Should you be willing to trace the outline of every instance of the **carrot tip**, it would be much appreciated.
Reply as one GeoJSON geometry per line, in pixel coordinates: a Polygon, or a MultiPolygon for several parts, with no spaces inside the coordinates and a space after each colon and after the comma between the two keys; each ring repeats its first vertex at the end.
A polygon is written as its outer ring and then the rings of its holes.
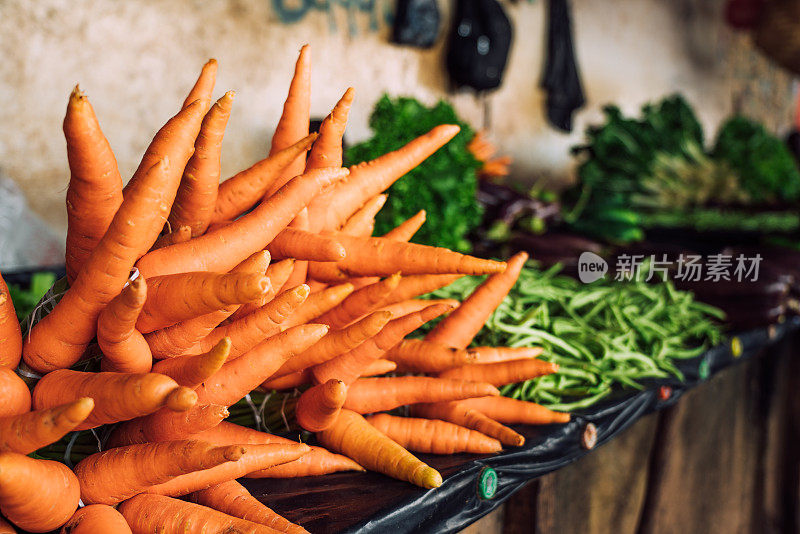
{"type": "Polygon", "coordinates": [[[441,486],[443,482],[441,474],[433,468],[426,466],[422,471],[418,479],[419,485],[425,488],[430,489],[436,488],[441,486]]]}
{"type": "Polygon", "coordinates": [[[197,393],[193,390],[186,387],[178,387],[169,394],[165,401],[165,406],[171,410],[180,412],[188,410],[195,405],[198,399],[197,393]]]}

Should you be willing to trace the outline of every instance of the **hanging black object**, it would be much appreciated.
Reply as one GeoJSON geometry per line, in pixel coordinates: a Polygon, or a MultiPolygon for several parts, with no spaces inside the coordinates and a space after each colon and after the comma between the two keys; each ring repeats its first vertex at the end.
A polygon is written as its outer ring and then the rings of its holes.
{"type": "Polygon", "coordinates": [[[585,101],[579,72],[574,52],[572,35],[571,20],[568,0],[549,0],[548,19],[547,60],[542,86],[548,92],[547,103],[547,117],[552,126],[567,132],[572,131],[572,119],[573,113],[584,105],[585,101]]]}
{"type": "Polygon", "coordinates": [[[441,19],[439,8],[436,0],[397,0],[393,33],[393,42],[400,44],[424,48],[429,48],[433,46],[438,38],[441,19]]]}
{"type": "Polygon", "coordinates": [[[450,34],[447,58],[447,69],[452,81],[458,86],[467,86],[479,91],[497,88],[501,84],[512,40],[512,28],[509,20],[500,4],[495,0],[457,0],[453,29],[450,34]]]}

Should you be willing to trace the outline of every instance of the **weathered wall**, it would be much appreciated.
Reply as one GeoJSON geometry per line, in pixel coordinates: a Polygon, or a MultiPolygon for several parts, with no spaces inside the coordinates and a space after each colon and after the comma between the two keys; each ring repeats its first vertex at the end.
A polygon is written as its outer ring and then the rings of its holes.
{"type": "MultiPolygon", "coordinates": [[[[323,116],[349,84],[358,90],[348,136],[351,141],[366,137],[370,107],[382,92],[413,95],[431,103],[441,96],[452,101],[463,116],[479,127],[487,121],[494,138],[515,158],[514,175],[530,181],[536,176],[567,176],[570,164],[567,148],[578,140],[586,122],[598,119],[601,104],[614,100],[632,112],[644,101],[675,91],[682,90],[697,107],[704,124],[712,128],[737,102],[773,119],[773,127],[789,123],[774,111],[788,105],[789,81],[756,57],[745,40],[733,37],[722,24],[717,0],[573,0],[578,51],[589,105],[578,115],[574,134],[568,136],[551,130],[543,121],[543,95],[538,86],[544,55],[545,12],[543,0],[505,2],[516,33],[505,84],[500,90],[485,97],[447,93],[442,46],[426,52],[387,44],[386,10],[391,10],[393,0],[375,0],[372,12],[366,13],[334,3],[330,11],[310,10],[295,24],[283,23],[268,0],[163,0],[131,1],[7,0],[0,2],[0,43],[6,55],[0,66],[0,124],[0,167],[23,187],[33,208],[50,224],[63,232],[65,218],[63,199],[68,174],[60,128],[67,97],[73,85],[79,82],[91,99],[118,158],[122,174],[129,177],[154,131],[175,111],[206,58],[215,56],[221,63],[217,92],[235,88],[237,95],[224,149],[224,176],[262,157],[279,114],[297,51],[302,43],[311,43],[314,63],[312,113],[323,116]],[[771,76],[770,86],[759,85],[735,65],[755,63],[771,76]]],[[[451,2],[439,2],[446,11],[451,2]]],[[[299,5],[285,0],[286,7],[299,5]]]]}

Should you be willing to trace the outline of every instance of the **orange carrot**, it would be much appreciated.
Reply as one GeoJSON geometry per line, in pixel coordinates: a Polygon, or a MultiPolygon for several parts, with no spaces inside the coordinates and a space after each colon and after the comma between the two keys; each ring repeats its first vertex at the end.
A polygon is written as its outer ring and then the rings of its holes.
{"type": "Polygon", "coordinates": [[[267,247],[274,258],[278,259],[293,258],[302,260],[325,261],[338,261],[344,258],[346,253],[341,244],[327,236],[315,234],[294,228],[287,228],[280,233],[275,238],[267,247]]]}
{"type": "Polygon", "coordinates": [[[346,283],[331,287],[309,296],[287,319],[284,323],[286,327],[304,324],[325,313],[341,303],[345,298],[351,294],[353,290],[353,285],[346,283]]]}
{"type": "Polygon", "coordinates": [[[262,160],[221,183],[219,189],[212,219],[213,224],[233,220],[254,206],[265,194],[267,189],[292,162],[301,160],[300,156],[308,150],[317,138],[317,134],[311,134],[301,140],[269,157],[262,160]]]}
{"type": "Polygon", "coordinates": [[[504,445],[513,446],[522,446],[525,441],[524,437],[510,428],[505,426],[474,409],[470,408],[459,401],[457,402],[447,402],[413,405],[411,410],[413,415],[430,419],[438,419],[450,422],[482,433],[498,440],[504,445]]]}
{"type": "Polygon", "coordinates": [[[473,363],[485,364],[525,359],[526,358],[534,358],[540,355],[543,351],[542,347],[471,347],[466,349],[474,358],[473,363]]]}
{"type": "Polygon", "coordinates": [[[229,406],[233,404],[274,374],[288,359],[311,346],[327,332],[328,327],[323,325],[302,325],[287,330],[269,338],[237,359],[228,362],[216,373],[196,389],[201,402],[229,406]]]}
{"type": "Polygon", "coordinates": [[[369,199],[389,188],[396,180],[415,167],[459,132],[458,125],[440,125],[397,150],[384,155],[372,161],[363,163],[352,167],[349,179],[314,199],[308,208],[311,222],[310,230],[316,232],[323,230],[335,231],[357,210],[369,199]]]}
{"type": "Polygon", "coordinates": [[[146,373],[150,371],[152,364],[152,355],[149,347],[143,336],[136,328],[136,323],[147,297],[147,285],[143,277],[139,276],[126,287],[102,310],[98,318],[97,339],[99,347],[103,354],[101,365],[102,370],[135,373],[146,373]]]}
{"type": "MultiPolygon", "coordinates": [[[[286,283],[287,287],[293,287],[306,282],[307,278],[308,261],[298,258],[286,283]]],[[[304,208],[300,210],[287,229],[297,230],[303,232],[302,236],[314,235],[307,232],[309,226],[308,211],[304,208]]],[[[336,260],[340,259],[344,253],[342,246],[331,243],[334,250],[329,250],[328,253],[334,252],[336,260]]],[[[279,234],[275,239],[281,239],[279,234]]],[[[319,239],[315,235],[314,240],[319,239]]]]}
{"type": "Polygon", "coordinates": [[[422,274],[418,275],[413,275],[403,276],[399,283],[397,288],[393,291],[389,299],[387,299],[387,304],[392,304],[424,295],[436,290],[447,286],[461,277],[461,275],[445,274],[422,274]]]}
{"type": "Polygon", "coordinates": [[[490,395],[494,396],[499,395],[499,391],[492,385],[485,383],[416,376],[402,376],[397,377],[361,378],[354,381],[350,386],[344,408],[360,413],[371,413],[393,409],[408,404],[450,401],[490,395]]]}
{"type": "Polygon", "coordinates": [[[306,390],[298,399],[296,407],[296,418],[301,427],[312,432],[319,432],[331,426],[335,421],[347,396],[347,385],[339,380],[333,379],[306,390]]]}
{"type": "MultiPolygon", "coordinates": [[[[308,279],[306,283],[308,284],[311,289],[311,293],[316,293],[323,290],[329,286],[329,284],[323,283],[312,279],[308,279]]],[[[379,280],[377,277],[375,281],[379,280]]]]}
{"type": "Polygon", "coordinates": [[[125,519],[116,509],[107,505],[95,504],[79,508],[62,528],[59,534],[133,534],[125,519]]]}
{"type": "Polygon", "coordinates": [[[330,332],[307,350],[290,359],[275,373],[274,377],[280,377],[323,363],[356,347],[379,333],[392,317],[388,312],[376,312],[353,324],[343,329],[330,332]]]}
{"type": "Polygon", "coordinates": [[[444,378],[485,382],[498,386],[525,381],[541,376],[554,373],[559,369],[557,364],[533,358],[485,364],[470,364],[446,370],[438,374],[439,378],[444,378]]]}
{"type": "Polygon", "coordinates": [[[279,444],[291,444],[296,442],[279,436],[256,430],[226,421],[222,421],[219,425],[197,433],[195,437],[198,439],[219,445],[229,445],[233,444],[250,445],[279,444]]]}
{"type": "Polygon", "coordinates": [[[245,478],[294,478],[310,476],[320,476],[332,473],[346,471],[366,471],[358,463],[343,455],[333,453],[321,447],[311,447],[311,451],[298,459],[284,464],[249,473],[245,478]]]}
{"type": "Polygon", "coordinates": [[[211,221],[214,212],[220,179],[221,151],[222,142],[235,94],[233,91],[229,91],[213,105],[204,118],[195,144],[195,151],[186,166],[168,221],[172,227],[189,226],[192,230],[192,236],[198,236],[205,232],[211,221]]]}
{"type": "Polygon", "coordinates": [[[361,374],[362,377],[367,377],[383,375],[396,370],[397,366],[396,362],[381,358],[370,363],[361,374]]]}
{"type": "Polygon", "coordinates": [[[307,170],[331,166],[337,167],[342,165],[342,139],[346,128],[349,112],[354,96],[354,90],[352,87],[347,89],[328,116],[324,119],[319,128],[320,136],[308,156],[306,166],[307,170]]]}
{"type": "Polygon", "coordinates": [[[90,102],[77,85],[70,96],[63,127],[67,145],[67,153],[71,176],[66,195],[67,216],[66,269],[68,282],[72,284],[90,255],[108,228],[122,201],[122,182],[115,157],[110,146],[101,129],[90,102]]]}
{"type": "Polygon", "coordinates": [[[163,534],[202,534],[211,533],[248,534],[274,534],[278,531],[262,525],[226,514],[201,505],[160,495],[140,494],[120,504],[118,509],[130,526],[134,534],[156,533],[163,534]]]}
{"type": "Polygon", "coordinates": [[[215,83],[218,66],[217,60],[212,58],[208,60],[202,69],[198,79],[183,103],[182,107],[185,108],[198,99],[210,102],[215,83]]]}
{"type": "Polygon", "coordinates": [[[467,399],[460,402],[465,406],[475,410],[501,423],[508,424],[531,424],[536,425],[562,423],[569,422],[571,414],[553,411],[536,403],[504,397],[480,397],[482,398],[467,399]]]}
{"type": "Polygon", "coordinates": [[[17,530],[7,521],[0,515],[0,534],[17,534],[17,530]]]}
{"type": "Polygon", "coordinates": [[[85,420],[94,407],[93,399],[85,397],[64,405],[17,415],[0,418],[0,452],[15,452],[26,455],[57,441],[85,420]]]}
{"type": "Polygon", "coordinates": [[[84,430],[102,425],[130,419],[151,413],[165,405],[175,411],[187,410],[196,403],[197,395],[191,390],[181,387],[171,378],[154,373],[134,374],[106,372],[94,373],[63,369],[49,373],[37,382],[32,395],[34,409],[38,410],[68,403],[82,397],[92,397],[95,402],[94,410],[75,430],[84,430]]]}
{"type": "Polygon", "coordinates": [[[230,305],[246,303],[259,298],[270,290],[269,281],[265,274],[253,273],[229,273],[223,274],[208,272],[187,272],[187,273],[159,276],[148,280],[148,295],[136,324],[138,330],[147,333],[175,324],[181,321],[216,311],[230,305]]]}
{"type": "Polygon", "coordinates": [[[55,461],[35,459],[13,452],[2,452],[0,456],[0,513],[17,526],[31,532],[47,532],[58,528],[70,518],[78,506],[80,490],[78,480],[70,469],[65,465],[55,461]]]}
{"type": "Polygon", "coordinates": [[[294,286],[286,286],[287,281],[292,272],[295,261],[293,258],[288,258],[272,264],[266,269],[266,275],[270,280],[272,292],[263,298],[243,305],[230,317],[230,321],[234,321],[242,318],[252,313],[265,305],[285,288],[294,286]]]}
{"type": "Polygon", "coordinates": [[[175,412],[167,408],[163,408],[149,415],[120,423],[113,430],[106,445],[110,448],[142,443],[169,441],[188,438],[201,439],[193,435],[216,426],[230,415],[226,406],[204,404],[195,406],[185,412],[175,412]]]}
{"type": "Polygon", "coordinates": [[[454,349],[437,343],[416,339],[405,339],[386,353],[386,358],[397,363],[401,370],[411,372],[434,373],[475,362],[475,355],[465,349],[454,349]]]}
{"type": "Polygon", "coordinates": [[[379,237],[359,237],[336,234],[336,240],[343,245],[346,251],[346,257],[334,264],[323,262],[309,262],[309,276],[319,281],[332,281],[330,277],[320,273],[318,266],[325,268],[334,265],[340,274],[336,279],[342,276],[387,276],[399,271],[405,275],[422,274],[482,274],[501,273],[505,268],[505,263],[482,259],[460,254],[444,248],[394,241],[379,237]]]}
{"type": "Polygon", "coordinates": [[[249,351],[266,339],[277,334],[286,327],[286,320],[306,299],[308,295],[308,286],[302,285],[283,293],[255,312],[237,321],[218,328],[213,331],[197,345],[190,350],[191,353],[201,353],[206,351],[224,337],[229,337],[231,341],[231,348],[229,353],[228,360],[233,360],[249,351]]]}
{"type": "Polygon", "coordinates": [[[342,410],[334,425],[317,435],[320,442],[329,449],[337,451],[351,458],[368,469],[376,471],[398,479],[407,481],[424,488],[434,488],[442,485],[442,477],[438,472],[419,460],[401,446],[370,425],[360,414],[347,410],[342,410]]]}
{"type": "Polygon", "coordinates": [[[206,442],[193,440],[179,440],[166,442],[138,444],[115,448],[93,454],[83,459],[75,466],[74,471],[80,482],[82,501],[86,504],[101,504],[114,505],[137,494],[145,491],[151,486],[167,482],[178,476],[208,469],[230,462],[236,462],[244,456],[246,449],[242,446],[217,446],[206,442]]]}
{"type": "Polygon", "coordinates": [[[192,494],[191,499],[192,501],[229,515],[257,523],[288,534],[309,534],[306,530],[300,526],[290,522],[270,509],[255,498],[236,480],[227,481],[192,494]]]}
{"type": "Polygon", "coordinates": [[[170,496],[180,496],[207,488],[220,483],[242,477],[249,473],[270,467],[290,462],[299,458],[310,450],[307,445],[299,443],[282,443],[282,444],[248,445],[245,454],[237,461],[227,462],[212,468],[188,473],[176,477],[164,483],[154,485],[147,489],[147,493],[170,496]]]}
{"type": "Polygon", "coordinates": [[[489,277],[447,318],[439,323],[424,339],[457,348],[466,348],[488,319],[494,310],[498,307],[515,283],[528,257],[527,253],[521,252],[509,259],[507,270],[489,277]]]}
{"type": "Polygon", "coordinates": [[[426,210],[420,210],[419,212],[385,234],[383,237],[393,240],[407,242],[411,240],[411,239],[426,221],[426,210]]]}
{"type": "Polygon", "coordinates": [[[446,305],[451,310],[457,308],[461,303],[454,299],[409,299],[393,304],[381,307],[378,311],[385,311],[391,313],[393,317],[397,318],[417,312],[430,306],[436,304],[446,305]]]}
{"type": "Polygon", "coordinates": [[[22,338],[20,326],[8,288],[0,272],[0,367],[16,368],[20,361],[22,349],[22,338]]]}
{"type": "Polygon", "coordinates": [[[355,381],[372,361],[379,358],[406,336],[428,321],[448,311],[449,307],[442,305],[435,305],[426,308],[419,312],[395,319],[389,322],[377,335],[344,354],[314,367],[312,371],[315,381],[319,384],[331,379],[339,379],[349,385],[355,381]]]}
{"type": "Polygon", "coordinates": [[[170,377],[180,385],[191,388],[195,388],[208,379],[221,368],[228,358],[231,346],[230,337],[221,339],[209,352],[203,354],[162,360],[153,366],[153,371],[170,377]]]}
{"type": "Polygon", "coordinates": [[[313,171],[293,179],[271,197],[257,206],[254,210],[226,226],[183,243],[150,252],[138,261],[138,266],[143,275],[150,277],[192,271],[225,272],[252,254],[265,248],[274,238],[321,189],[348,174],[347,169],[336,169],[326,168],[313,171]]]}
{"type": "Polygon", "coordinates": [[[325,324],[336,330],[343,328],[381,306],[384,301],[396,290],[401,279],[400,274],[394,274],[374,284],[369,285],[352,293],[339,304],[315,319],[318,323],[325,324]]]}
{"type": "Polygon", "coordinates": [[[375,217],[387,200],[387,195],[382,194],[376,196],[371,199],[348,219],[342,227],[340,231],[346,234],[356,236],[371,236],[373,232],[375,223],[375,217]]]}
{"type": "Polygon", "coordinates": [[[260,386],[260,388],[266,391],[273,390],[288,390],[302,386],[311,383],[313,380],[313,376],[310,369],[303,370],[278,377],[274,376],[263,382],[260,386]]]}
{"type": "Polygon", "coordinates": [[[388,414],[382,413],[365,418],[371,425],[391,439],[410,451],[437,454],[453,454],[457,453],[490,454],[502,451],[502,446],[500,442],[481,433],[445,421],[392,416],[388,414]]]}
{"type": "Polygon", "coordinates": [[[153,250],[170,246],[174,244],[185,242],[191,239],[192,235],[191,236],[192,229],[188,226],[181,226],[168,233],[161,235],[155,242],[151,248],[153,250]]]}
{"type": "MultiPolygon", "coordinates": [[[[271,142],[270,156],[296,142],[309,134],[309,129],[311,82],[311,51],[309,45],[304,45],[301,49],[295,66],[295,70],[283,108],[282,113],[271,142]]],[[[291,163],[281,174],[279,178],[268,188],[265,198],[271,196],[291,178],[304,172],[305,164],[305,158],[298,158],[291,163]]]]}
{"type": "Polygon", "coordinates": [[[22,414],[31,411],[31,395],[27,385],[13,370],[6,368],[0,368],[0,397],[3,401],[0,405],[0,417],[22,414]]]}

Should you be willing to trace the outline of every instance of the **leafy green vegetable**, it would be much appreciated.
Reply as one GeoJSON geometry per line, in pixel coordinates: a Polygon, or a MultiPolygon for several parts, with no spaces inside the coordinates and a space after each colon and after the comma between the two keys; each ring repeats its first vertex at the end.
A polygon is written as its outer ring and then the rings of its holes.
{"type": "Polygon", "coordinates": [[[465,236],[480,223],[482,210],[476,199],[477,178],[475,173],[480,164],[466,148],[474,133],[472,128],[457,116],[452,106],[442,101],[429,108],[412,98],[401,97],[393,99],[385,95],[377,102],[370,118],[370,125],[375,135],[370,139],[346,150],[345,159],[348,165],[370,160],[396,149],[440,124],[458,124],[462,129],[451,141],[394,184],[389,190],[388,200],[376,219],[376,235],[382,235],[424,208],[427,213],[426,222],[414,238],[413,242],[444,247],[466,252],[472,248],[465,236]]]}
{"type": "Polygon", "coordinates": [[[56,280],[55,274],[51,272],[39,272],[32,275],[30,285],[27,289],[23,289],[17,285],[13,284],[9,284],[9,292],[15,307],[18,318],[21,321],[27,317],[33,310],[37,304],[45,294],[52,287],[56,280]]]}

